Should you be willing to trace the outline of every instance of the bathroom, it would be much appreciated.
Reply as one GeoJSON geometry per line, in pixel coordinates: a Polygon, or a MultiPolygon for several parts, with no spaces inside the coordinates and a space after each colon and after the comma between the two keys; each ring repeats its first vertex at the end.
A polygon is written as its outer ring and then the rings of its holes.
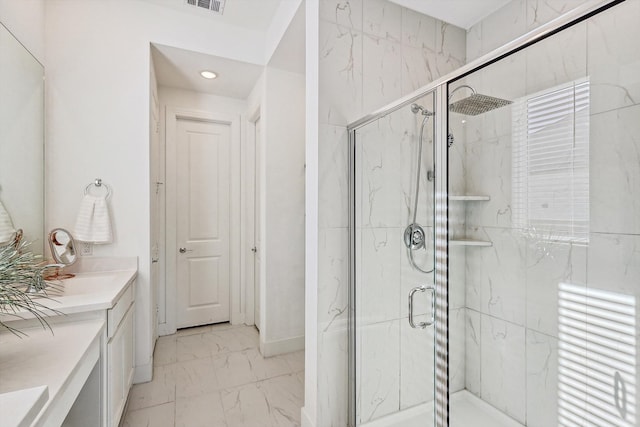
{"type": "MultiPolygon", "coordinates": [[[[304,404],[298,422],[309,426],[380,425],[405,406],[400,379],[408,374],[421,384],[409,384],[409,393],[425,394],[418,401],[430,402],[439,389],[434,378],[443,365],[433,359],[435,326],[426,327],[411,349],[415,363],[430,363],[429,369],[407,372],[411,364],[383,358],[374,347],[363,349],[369,361],[350,358],[349,317],[351,216],[349,192],[350,166],[359,167],[362,156],[349,157],[349,133],[401,135],[401,154],[365,150],[374,166],[381,160],[408,161],[389,174],[384,168],[375,169],[381,194],[394,198],[403,209],[395,240],[376,240],[389,229],[385,210],[369,227],[380,249],[397,251],[390,257],[379,251],[355,262],[370,267],[378,282],[421,276],[406,270],[408,257],[401,238],[415,198],[391,193],[392,188],[416,188],[415,151],[423,117],[409,111],[412,101],[435,113],[424,125],[424,159],[417,221],[427,228],[427,242],[435,240],[426,218],[435,193],[427,189],[445,182],[436,166],[434,182],[426,179],[433,148],[441,147],[443,94],[420,89],[573,9],[607,2],[521,0],[498,2],[465,23],[454,15],[433,18],[447,9],[437,2],[428,17],[392,1],[282,1],[277,12],[282,20],[268,36],[232,25],[210,28],[207,19],[150,2],[33,1],[28,8],[7,0],[0,2],[0,18],[45,66],[46,205],[45,228],[71,227],[84,186],[99,176],[114,189],[111,204],[116,238],[113,244],[93,247],[93,257],[138,256],[137,307],[145,316],[136,316],[137,343],[136,374],[149,372],[154,336],[174,332],[162,316],[171,316],[170,301],[161,304],[155,322],[152,292],[162,286],[162,275],[154,271],[154,239],[165,240],[154,224],[156,190],[165,191],[151,141],[153,46],[178,48],[266,67],[289,23],[301,10],[305,40],[304,107],[282,112],[301,116],[293,141],[276,132],[293,123],[273,121],[263,164],[264,289],[275,291],[260,309],[283,315],[274,321],[282,329],[269,338],[269,322],[261,332],[261,348],[285,340],[291,350],[305,349],[304,404]],[[395,401],[360,388],[358,369],[373,369],[362,378],[376,380],[395,401]],[[392,103],[403,108],[369,122],[356,122],[392,103]],[[398,258],[400,266],[385,268],[390,258],[398,258]],[[356,403],[363,398],[372,402],[369,408],[356,403]],[[350,361],[356,373],[350,384],[350,361]]],[[[637,131],[624,126],[607,128],[607,124],[632,114],[637,94],[638,57],[634,44],[639,1],[627,0],[595,16],[479,70],[469,69],[447,82],[449,94],[464,83],[480,94],[511,101],[511,105],[470,118],[450,113],[448,126],[454,140],[445,161],[450,195],[489,196],[489,200],[448,200],[450,239],[490,242],[491,246],[453,246],[448,247],[449,313],[448,386],[452,395],[463,389],[522,425],[575,425],[573,420],[560,424],[556,384],[547,380],[559,375],[558,295],[583,295],[572,286],[559,293],[557,285],[591,284],[611,297],[635,296],[639,261],[635,258],[637,166],[623,160],[634,156],[637,131]],[[524,96],[589,77],[592,83],[590,156],[594,168],[590,176],[590,247],[583,242],[530,245],[541,236],[519,235],[511,185],[513,141],[507,139],[516,102],[524,96]],[[530,64],[544,64],[540,73],[526,73],[530,64]],[[605,88],[625,88],[612,94],[605,88]],[[541,293],[528,283],[540,283],[541,293]]],[[[291,93],[275,86],[270,97],[267,86],[283,74],[267,70],[261,114],[269,126],[269,112],[290,106],[282,96],[291,93]]],[[[236,107],[249,134],[257,103],[247,98],[236,107]]],[[[239,292],[237,312],[250,317],[249,287],[239,292]]],[[[253,242],[246,235],[237,248],[251,261],[253,242]]],[[[185,108],[202,110],[209,97],[190,97],[185,108]]],[[[393,297],[405,315],[408,291],[419,281],[393,297]]],[[[471,90],[460,89],[451,102],[469,97],[471,90]]],[[[243,227],[251,219],[242,208],[238,219],[243,227]]],[[[635,399],[634,380],[622,386],[635,399]]],[[[392,324],[405,331],[395,317],[378,322],[392,324]]],[[[385,310],[373,299],[373,312],[382,315],[385,310]]],[[[386,346],[399,333],[387,329],[386,346]]],[[[455,422],[455,402],[445,401],[455,422]]],[[[430,292],[414,294],[419,305],[430,292]]],[[[160,104],[169,92],[159,85],[160,104]]],[[[245,192],[240,206],[252,198],[245,192]]],[[[400,338],[392,348],[403,348],[400,338]]],[[[628,409],[635,418],[635,404],[628,409]]]]}

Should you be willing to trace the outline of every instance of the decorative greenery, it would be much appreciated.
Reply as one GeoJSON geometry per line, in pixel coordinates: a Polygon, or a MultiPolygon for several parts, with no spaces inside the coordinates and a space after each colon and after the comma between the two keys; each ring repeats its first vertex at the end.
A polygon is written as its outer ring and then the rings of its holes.
{"type": "MultiPolygon", "coordinates": [[[[50,313],[58,314],[58,312],[48,308],[36,299],[49,299],[45,291],[46,284],[43,275],[43,271],[53,266],[43,264],[40,256],[28,250],[29,242],[23,242],[15,245],[10,245],[0,248],[0,314],[7,314],[22,319],[25,312],[32,314],[44,328],[52,329],[45,318],[50,313]]],[[[19,336],[25,334],[5,323],[0,318],[0,326],[19,336]]]]}

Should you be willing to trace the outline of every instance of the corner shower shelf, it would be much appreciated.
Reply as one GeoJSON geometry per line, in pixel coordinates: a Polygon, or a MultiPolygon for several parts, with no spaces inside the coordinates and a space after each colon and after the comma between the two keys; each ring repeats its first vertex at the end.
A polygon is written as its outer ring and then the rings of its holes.
{"type": "Polygon", "coordinates": [[[450,195],[448,200],[455,201],[488,201],[490,200],[490,196],[482,195],[450,195]]]}
{"type": "Polygon", "coordinates": [[[455,239],[449,241],[450,246],[466,246],[485,247],[489,247],[493,246],[491,241],[486,241],[467,239],[455,239]]]}

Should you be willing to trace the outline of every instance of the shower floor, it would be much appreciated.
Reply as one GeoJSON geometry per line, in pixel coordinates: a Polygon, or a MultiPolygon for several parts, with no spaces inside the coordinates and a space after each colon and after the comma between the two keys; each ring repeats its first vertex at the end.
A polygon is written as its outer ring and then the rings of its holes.
{"type": "MultiPolygon", "coordinates": [[[[523,425],[512,419],[466,390],[462,390],[451,395],[450,406],[450,427],[523,427],[523,425]]],[[[433,409],[431,404],[420,405],[398,413],[390,415],[362,425],[362,427],[423,427],[428,424],[424,421],[430,419],[433,415],[433,409]]]]}

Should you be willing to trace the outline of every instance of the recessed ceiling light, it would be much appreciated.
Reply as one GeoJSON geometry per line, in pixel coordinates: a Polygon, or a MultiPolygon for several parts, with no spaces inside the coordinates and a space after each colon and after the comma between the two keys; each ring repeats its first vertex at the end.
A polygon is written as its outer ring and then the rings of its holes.
{"type": "Polygon", "coordinates": [[[213,79],[217,78],[217,74],[215,72],[207,70],[203,70],[205,71],[201,71],[200,74],[203,78],[208,79],[213,79]]]}

